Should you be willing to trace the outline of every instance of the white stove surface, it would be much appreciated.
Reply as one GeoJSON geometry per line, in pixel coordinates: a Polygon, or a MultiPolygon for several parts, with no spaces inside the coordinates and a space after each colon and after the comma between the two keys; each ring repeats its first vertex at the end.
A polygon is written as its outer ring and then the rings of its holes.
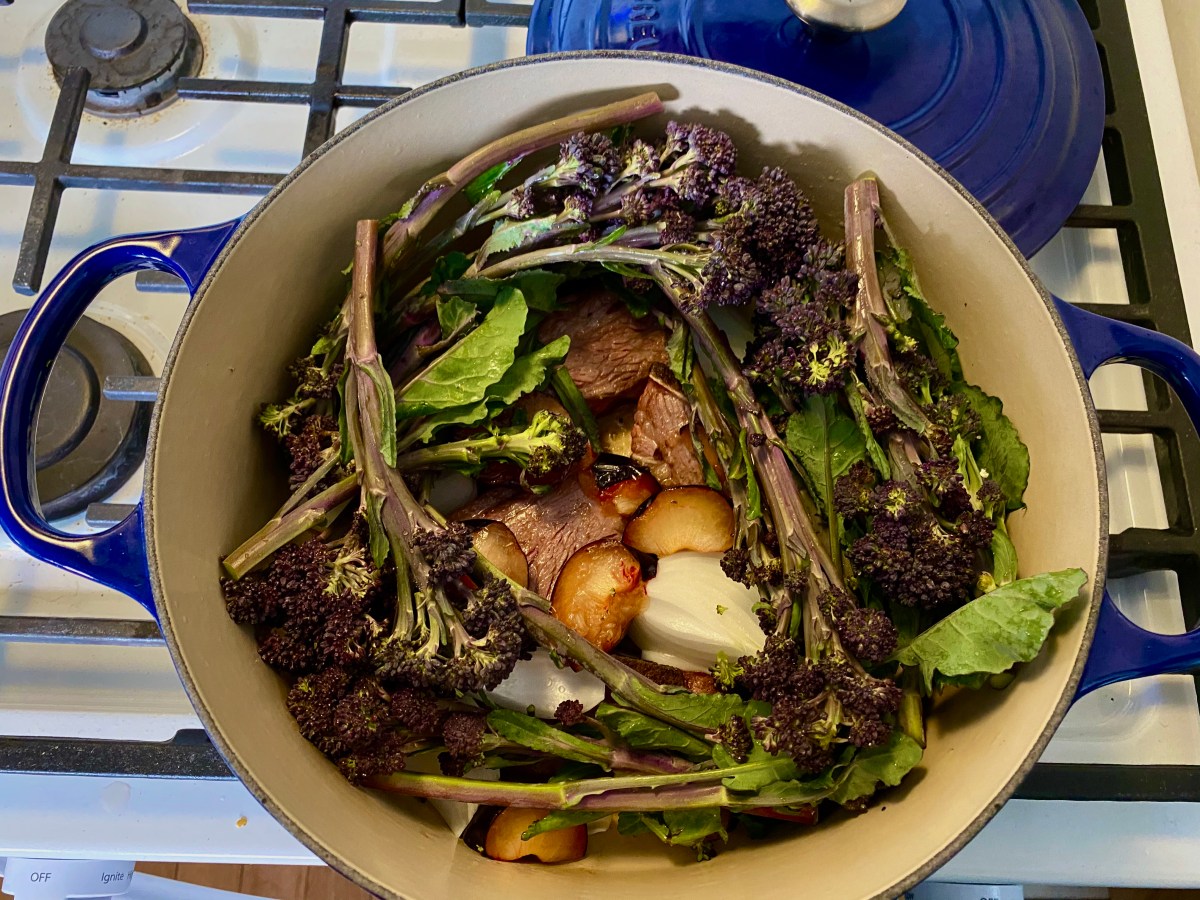
{"type": "MultiPolygon", "coordinates": [[[[64,776],[0,776],[0,854],[258,862],[312,860],[236,783],[105,779],[64,776]]],[[[0,736],[48,736],[167,740],[179,729],[200,727],[163,647],[58,646],[0,641],[0,736]]],[[[299,161],[307,106],[182,100],[149,119],[114,122],[85,116],[74,157],[79,162],[286,172],[299,161]]],[[[1018,845],[1037,857],[1012,875],[1043,882],[1123,884],[1120,863],[1099,849],[1087,863],[1073,855],[1071,829],[1134,837],[1159,827],[1200,836],[1200,809],[1176,806],[1173,818],[1156,816],[1151,805],[1033,803],[1014,802],[946,871],[945,877],[981,881],[1006,872],[1002,859],[1018,845]]],[[[1200,716],[1191,677],[1163,676],[1102,689],[1075,705],[1042,758],[1054,762],[1200,765],[1200,716]]],[[[1187,139],[1161,6],[1152,0],[1129,3],[1173,230],[1194,329],[1200,331],[1200,196],[1187,139]]],[[[345,83],[417,85],[457,70],[523,53],[524,29],[357,24],[351,28],[345,83]]],[[[65,192],[47,266],[48,279],[79,250],[115,234],[209,224],[242,214],[256,197],[70,189],[65,192]]],[[[0,10],[0,158],[38,160],[56,90],[41,47],[44,26],[56,3],[18,3],[0,10]]],[[[307,21],[195,15],[208,50],[203,75],[303,82],[311,79],[321,26],[307,21]]],[[[0,542],[0,615],[148,618],[135,603],[113,592],[26,557],[4,540],[0,542]]],[[[1128,303],[1115,232],[1068,228],[1032,260],[1049,289],[1070,301],[1128,303]]],[[[1113,530],[1167,527],[1162,490],[1150,436],[1106,436],[1113,530]]],[[[88,313],[131,338],[158,372],[188,299],[182,294],[140,293],[128,277],[109,286],[88,313]]],[[[1155,630],[1178,633],[1185,627],[1174,573],[1156,572],[1109,583],[1116,601],[1134,620],[1155,630]]],[[[0,186],[0,314],[29,306],[9,285],[32,189],[0,186]]],[[[1098,373],[1092,384],[1098,407],[1112,409],[1147,409],[1141,375],[1129,366],[1110,366],[1098,373]]],[[[1200,882],[1200,862],[1177,851],[1157,877],[1164,883],[1200,882]]],[[[1102,161],[1084,202],[1111,202],[1102,161]]],[[[141,492],[139,472],[111,500],[133,502],[141,492]]],[[[341,128],[365,111],[342,109],[337,120],[341,128]]],[[[66,527],[87,530],[78,520],[66,527]]]]}

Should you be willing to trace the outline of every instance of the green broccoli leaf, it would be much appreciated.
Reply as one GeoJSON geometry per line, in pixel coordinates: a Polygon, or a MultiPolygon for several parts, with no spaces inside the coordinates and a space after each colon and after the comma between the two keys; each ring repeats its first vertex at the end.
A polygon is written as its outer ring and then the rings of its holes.
{"type": "Polygon", "coordinates": [[[477,204],[486,196],[493,191],[500,180],[520,162],[520,158],[501,162],[479,175],[464,188],[464,192],[468,200],[473,204],[477,204]]]}
{"type": "Polygon", "coordinates": [[[521,292],[510,288],[500,294],[494,306],[480,325],[447,350],[439,359],[408,384],[397,400],[397,414],[400,419],[408,419],[479,403],[486,397],[488,388],[498,383],[514,362],[516,349],[524,331],[528,310],[521,292]]]}
{"type": "Polygon", "coordinates": [[[1017,662],[1028,662],[1038,655],[1055,621],[1054,612],[1077,597],[1088,577],[1082,570],[1075,568],[1026,578],[998,588],[964,605],[924,631],[895,654],[894,658],[905,666],[920,668],[926,692],[932,691],[935,673],[952,678],[980,673],[995,674],[1006,671],[1017,662]]]}
{"type": "Polygon", "coordinates": [[[458,251],[452,251],[436,259],[431,268],[429,277],[421,287],[419,292],[422,296],[429,297],[436,295],[445,284],[459,278],[470,268],[471,259],[463,253],[458,251]]]}
{"type": "Polygon", "coordinates": [[[602,820],[612,815],[611,811],[577,810],[556,810],[533,822],[522,834],[522,840],[528,840],[539,834],[576,826],[602,820]]]}
{"type": "Polygon", "coordinates": [[[743,768],[722,780],[722,784],[728,789],[738,791],[760,791],[777,782],[788,782],[797,778],[798,771],[794,763],[786,753],[773,754],[764,749],[760,743],[755,742],[745,762],[740,764],[729,755],[722,745],[716,745],[713,751],[713,759],[720,768],[743,768]]]}
{"type": "Polygon", "coordinates": [[[561,309],[557,301],[557,290],[566,279],[565,275],[559,272],[540,269],[529,269],[503,279],[480,278],[447,280],[438,290],[444,296],[452,295],[462,297],[483,308],[489,308],[499,293],[507,288],[514,288],[522,293],[530,310],[549,313],[561,309]]]}
{"type": "Polygon", "coordinates": [[[695,361],[695,354],[694,345],[688,327],[681,322],[674,327],[666,344],[669,366],[672,372],[681,385],[690,385],[695,361]]]}
{"type": "Polygon", "coordinates": [[[618,831],[621,836],[630,837],[650,833],[669,846],[684,846],[693,848],[700,860],[707,859],[710,854],[706,846],[708,839],[719,837],[722,841],[728,836],[723,824],[721,808],[713,808],[667,810],[657,813],[619,813],[618,818],[618,831]]]}
{"type": "Polygon", "coordinates": [[[1001,586],[1014,582],[1017,578],[1018,566],[1016,550],[1007,532],[1006,525],[1002,517],[994,529],[990,547],[993,558],[992,576],[996,585],[1001,586]]]}
{"type": "Polygon", "coordinates": [[[704,741],[692,736],[681,730],[630,709],[603,702],[595,711],[594,716],[634,749],[659,750],[671,750],[690,757],[704,759],[710,756],[710,745],[704,741]]]}
{"type": "Polygon", "coordinates": [[[553,214],[541,217],[500,223],[484,242],[477,253],[476,265],[482,267],[485,260],[495,254],[509,252],[527,246],[552,231],[557,221],[557,216],[553,214]]]}
{"type": "Polygon", "coordinates": [[[763,513],[760,487],[758,483],[749,446],[747,433],[742,431],[739,438],[740,452],[742,456],[744,469],[742,473],[746,483],[746,505],[745,516],[748,521],[753,521],[762,517],[763,513]]]}
{"type": "Polygon", "coordinates": [[[439,298],[436,302],[436,311],[441,331],[441,336],[444,341],[461,332],[474,320],[478,312],[475,306],[457,296],[445,298],[439,298]]]}
{"type": "Polygon", "coordinates": [[[978,444],[978,463],[1001,488],[1010,510],[1021,509],[1023,495],[1028,483],[1030,467],[1029,453],[1012,422],[1003,414],[1003,402],[972,385],[960,382],[950,386],[951,392],[965,397],[970,405],[980,416],[982,423],[982,436],[978,444]]]}
{"type": "Polygon", "coordinates": [[[604,747],[556,728],[532,716],[506,709],[496,709],[487,714],[487,725],[499,736],[525,747],[566,759],[599,764],[607,768],[610,751],[604,747]]]}
{"type": "Polygon", "coordinates": [[[696,809],[674,809],[664,810],[661,814],[666,833],[664,840],[668,845],[691,847],[696,851],[698,859],[706,859],[710,855],[705,844],[714,839],[726,840],[728,836],[723,822],[721,809],[717,807],[696,809]]]}
{"type": "Polygon", "coordinates": [[[882,784],[890,787],[895,786],[921,761],[923,751],[918,743],[902,731],[896,730],[887,744],[861,750],[856,754],[840,777],[837,785],[829,795],[829,799],[841,805],[871,795],[882,784]]]}
{"type": "Polygon", "coordinates": [[[848,385],[845,392],[856,424],[862,436],[867,455],[882,480],[889,480],[891,476],[890,462],[886,453],[877,441],[866,417],[865,404],[860,389],[860,384],[855,377],[853,383],[848,385]]]}
{"type": "Polygon", "coordinates": [[[454,425],[464,426],[477,424],[486,419],[491,411],[488,401],[484,400],[477,403],[444,409],[415,422],[415,430],[410,431],[403,442],[405,448],[426,443],[433,438],[438,429],[454,425]]]}
{"type": "MultiPolygon", "coordinates": [[[[662,713],[675,720],[690,723],[697,728],[711,731],[719,728],[735,715],[741,715],[744,709],[744,702],[734,694],[695,694],[681,690],[676,692],[664,693],[655,692],[647,697],[662,713]]],[[[622,698],[614,695],[614,699],[628,705],[622,698]]]]}
{"type": "Polygon", "coordinates": [[[565,365],[561,365],[551,371],[550,382],[558,398],[576,426],[582,429],[593,447],[598,449],[602,446],[598,424],[578,387],[575,383],[565,365]]]}
{"type": "Polygon", "coordinates": [[[807,398],[804,406],[789,418],[786,431],[786,444],[801,464],[801,473],[821,508],[829,508],[831,485],[855,463],[866,458],[867,450],[863,436],[855,422],[838,408],[834,397],[814,395],[807,398]]]}
{"type": "Polygon", "coordinates": [[[517,358],[511,367],[498,382],[487,389],[487,398],[493,409],[500,410],[508,408],[522,396],[535,390],[545,382],[550,369],[561,364],[569,350],[570,336],[564,335],[540,348],[517,358]]]}

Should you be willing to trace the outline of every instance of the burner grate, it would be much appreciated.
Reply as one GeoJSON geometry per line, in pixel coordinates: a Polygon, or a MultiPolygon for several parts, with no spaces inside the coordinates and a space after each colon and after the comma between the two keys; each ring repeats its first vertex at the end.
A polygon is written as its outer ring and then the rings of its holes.
{"type": "MultiPolygon", "coordinates": [[[[1080,206],[1066,223],[1069,228],[1114,230],[1117,235],[1130,301],[1128,305],[1083,305],[1091,311],[1156,329],[1190,343],[1190,334],[1126,8],[1124,0],[1079,0],[1095,33],[1104,69],[1107,113],[1103,149],[1114,205],[1080,206]]],[[[311,83],[256,82],[198,78],[180,79],[179,92],[182,97],[302,105],[309,109],[303,149],[307,154],[333,135],[339,106],[373,107],[407,91],[407,87],[342,83],[350,26],[356,22],[441,24],[449,27],[522,26],[528,22],[528,6],[489,0],[190,0],[189,9],[195,13],[321,20],[323,24],[315,75],[311,83]]],[[[0,183],[35,186],[13,283],[17,291],[30,295],[39,290],[62,191],[73,187],[248,194],[263,194],[280,179],[276,174],[81,165],[70,162],[89,81],[86,71],[75,70],[66,75],[41,162],[0,161],[0,183]]],[[[1177,572],[1188,627],[1200,624],[1200,553],[1195,526],[1200,517],[1200,442],[1182,407],[1162,382],[1146,375],[1149,411],[1100,411],[1104,433],[1153,435],[1169,524],[1165,530],[1134,528],[1112,537],[1110,578],[1163,569],[1177,572]]],[[[0,772],[191,778],[233,778],[202,731],[182,731],[169,743],[0,737],[0,772]]],[[[1200,801],[1200,766],[1128,765],[1038,764],[1014,795],[1025,800],[1200,801]]],[[[162,639],[146,622],[59,618],[0,617],[0,640],[145,645],[162,639]]],[[[151,399],[154,384],[106,385],[106,393],[125,391],[132,400],[151,399]]],[[[127,510],[105,504],[91,508],[88,521],[99,525],[120,518],[127,510]]],[[[148,290],[176,289],[172,280],[155,273],[139,273],[138,287],[148,290]]]]}

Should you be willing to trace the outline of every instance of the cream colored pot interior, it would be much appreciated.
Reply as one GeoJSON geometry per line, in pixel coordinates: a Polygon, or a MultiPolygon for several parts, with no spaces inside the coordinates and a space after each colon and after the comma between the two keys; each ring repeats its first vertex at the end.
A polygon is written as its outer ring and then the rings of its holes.
{"type": "Polygon", "coordinates": [[[337,298],[357,218],[388,214],[427,176],[493,137],[548,117],[649,89],[659,90],[673,115],[707,121],[734,133],[750,173],[766,162],[784,165],[809,190],[826,222],[839,223],[845,182],[867,169],[881,177],[889,220],[915,256],[926,292],[960,337],[967,376],[1000,397],[1030,447],[1033,463],[1027,511],[1015,517],[1013,532],[1025,573],[1081,565],[1093,578],[1102,560],[1106,524],[1094,441],[1079,377],[1053,319],[1018,258],[958,190],[905,147],[870,125],[780,83],[710,67],[652,58],[591,57],[502,66],[419,93],[338,141],[258,210],[208,282],[176,347],[158,422],[147,490],[152,560],[164,627],[186,683],[211,733],[251,789],[303,840],[350,876],[384,896],[414,898],[669,897],[719,889],[725,897],[866,897],[890,893],[943,860],[980,826],[1042,746],[1063,712],[1090,620],[1086,603],[1062,620],[1048,649],[1008,690],[945,699],[931,726],[925,763],[904,788],[859,817],[839,817],[785,839],[740,846],[698,866],[686,852],[604,836],[584,862],[555,868],[488,862],[457,843],[429,807],[352,788],[297,732],[283,705],[283,683],[258,660],[251,635],[227,620],[218,586],[218,559],[253,531],[286,495],[277,455],[251,423],[259,403],[281,397],[285,362],[303,354],[337,298]]]}

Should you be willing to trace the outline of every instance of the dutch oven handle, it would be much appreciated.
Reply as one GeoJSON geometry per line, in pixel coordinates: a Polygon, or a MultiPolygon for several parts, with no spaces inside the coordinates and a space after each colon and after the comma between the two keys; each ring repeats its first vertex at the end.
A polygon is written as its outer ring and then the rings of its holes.
{"type": "MultiPolygon", "coordinates": [[[[1081,310],[1056,297],[1055,302],[1073,344],[1084,375],[1090,377],[1097,368],[1108,362],[1132,363],[1146,369],[1166,381],[1178,396],[1194,425],[1200,430],[1200,355],[1185,344],[1166,335],[1081,310]]],[[[1101,606],[1092,647],[1079,687],[1077,697],[1111,683],[1154,674],[1185,672],[1200,665],[1200,630],[1178,635],[1162,635],[1142,629],[1123,614],[1105,591],[1101,606]]]]}
{"type": "Polygon", "coordinates": [[[26,315],[9,348],[0,372],[0,525],[19,548],[33,556],[124,593],[155,614],[147,562],[141,502],[121,523],[94,535],[72,535],[48,525],[37,502],[33,447],[37,410],[52,367],[70,331],[103,287],[118,277],[144,268],[170,272],[184,281],[193,294],[213,261],[241,220],[236,220],[204,228],[127,236],[101,243],[80,253],[54,278],[26,315]]]}

